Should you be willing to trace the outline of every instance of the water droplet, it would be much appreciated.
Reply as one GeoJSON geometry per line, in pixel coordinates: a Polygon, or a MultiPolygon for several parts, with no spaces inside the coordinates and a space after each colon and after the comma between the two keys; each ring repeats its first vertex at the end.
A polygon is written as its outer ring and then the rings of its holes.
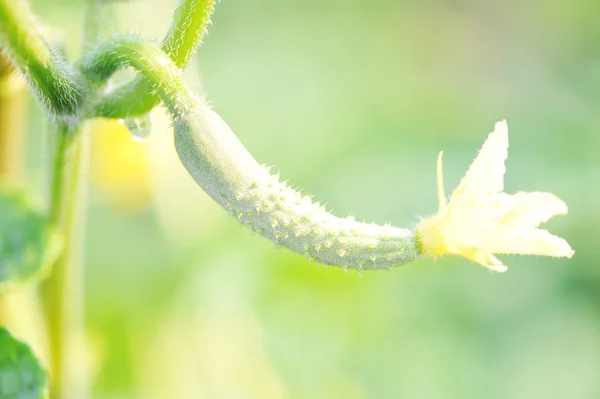
{"type": "Polygon", "coordinates": [[[149,136],[151,132],[151,121],[149,115],[144,116],[125,119],[121,121],[130,133],[133,140],[135,141],[142,142],[146,140],[149,136]]]}
{"type": "Polygon", "coordinates": [[[270,222],[272,228],[274,229],[278,227],[279,226],[279,222],[276,220],[272,220],[271,223],[270,222]]]}
{"type": "Polygon", "coordinates": [[[337,253],[340,257],[344,257],[346,255],[346,251],[343,249],[341,249],[337,251],[337,253]]]}
{"type": "Polygon", "coordinates": [[[324,242],[324,246],[327,248],[331,248],[332,246],[332,242],[328,240],[324,242]]]}

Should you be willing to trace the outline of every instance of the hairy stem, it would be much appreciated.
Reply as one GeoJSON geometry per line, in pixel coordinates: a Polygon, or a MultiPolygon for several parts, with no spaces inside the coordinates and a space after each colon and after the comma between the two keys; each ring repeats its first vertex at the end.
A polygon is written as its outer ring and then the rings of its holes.
{"type": "MultiPolygon", "coordinates": [[[[161,47],[175,65],[179,68],[185,68],[190,60],[194,51],[200,42],[207,28],[216,0],[183,0],[180,6],[176,9],[172,23],[168,33],[164,39],[161,47]]],[[[115,118],[121,118],[141,116],[147,113],[160,102],[160,97],[152,89],[152,85],[144,79],[138,78],[132,82],[118,88],[107,94],[95,108],[95,114],[100,117],[115,118]]]]}
{"type": "Polygon", "coordinates": [[[76,70],[59,54],[53,51],[46,43],[38,30],[36,21],[26,1],[10,0],[0,0],[0,42],[5,48],[9,57],[19,70],[23,74],[41,102],[52,117],[72,125],[75,115],[79,113],[84,103],[86,92],[83,81],[76,70]]]}
{"type": "Polygon", "coordinates": [[[128,65],[138,70],[160,96],[174,119],[175,145],[182,162],[195,181],[213,198],[245,225],[275,242],[320,263],[362,270],[387,268],[414,260],[418,255],[416,235],[411,230],[358,222],[351,218],[337,218],[289,186],[256,162],[222,119],[191,94],[184,85],[178,69],[158,47],[135,38],[121,37],[101,43],[96,50],[84,57],[81,70],[90,80],[105,81],[120,66],[128,65]]]}
{"type": "Polygon", "coordinates": [[[171,59],[176,66],[180,68],[185,68],[189,62],[195,50],[205,33],[215,4],[215,0],[184,0],[180,6],[176,9],[169,31],[162,43],[162,49],[171,59]]]}
{"type": "MultiPolygon", "coordinates": [[[[18,184],[22,183],[25,176],[26,152],[27,90],[22,78],[18,76],[6,59],[0,55],[0,181],[18,184]]],[[[0,294],[0,325],[7,327],[17,336],[28,343],[37,355],[47,362],[47,352],[45,342],[43,317],[36,292],[32,289],[27,290],[19,290],[0,294]]]]}
{"type": "MultiPolygon", "coordinates": [[[[58,399],[76,399],[88,397],[88,387],[86,371],[82,364],[85,360],[80,358],[84,341],[83,312],[84,303],[83,250],[84,234],[88,160],[89,154],[89,138],[87,134],[81,134],[82,126],[72,126],[61,124],[52,136],[55,140],[52,163],[52,175],[50,181],[50,220],[62,228],[65,242],[65,251],[55,265],[53,276],[45,283],[44,290],[51,362],[50,372],[53,377],[53,391],[58,399]]],[[[111,9],[105,2],[97,0],[88,0],[85,12],[84,40],[87,44],[108,33],[111,9]]]]}

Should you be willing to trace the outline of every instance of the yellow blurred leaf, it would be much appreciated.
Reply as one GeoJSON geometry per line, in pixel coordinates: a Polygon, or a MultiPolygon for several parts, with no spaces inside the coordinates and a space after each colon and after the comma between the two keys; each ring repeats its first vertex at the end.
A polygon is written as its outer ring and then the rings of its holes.
{"type": "Polygon", "coordinates": [[[93,122],[91,128],[92,143],[93,149],[91,157],[91,185],[98,190],[110,205],[129,210],[137,210],[146,206],[151,201],[150,172],[146,144],[142,142],[134,141],[126,127],[120,121],[99,119],[93,122]]]}

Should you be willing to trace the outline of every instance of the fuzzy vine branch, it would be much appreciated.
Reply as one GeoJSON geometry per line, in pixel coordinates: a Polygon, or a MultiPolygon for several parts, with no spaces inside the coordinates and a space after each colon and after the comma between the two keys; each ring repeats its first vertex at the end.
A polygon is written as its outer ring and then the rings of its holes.
{"type": "Polygon", "coordinates": [[[116,35],[102,42],[90,52],[85,55],[81,61],[80,68],[85,77],[92,82],[98,84],[104,84],[120,67],[129,66],[137,70],[142,76],[143,80],[151,90],[158,93],[158,101],[162,100],[172,113],[179,113],[183,105],[190,102],[183,99],[187,89],[181,77],[180,69],[173,63],[162,49],[155,45],[147,42],[141,37],[129,35],[116,35]]]}
{"type": "Polygon", "coordinates": [[[185,68],[189,62],[195,50],[202,39],[210,22],[210,17],[214,8],[215,0],[186,0],[176,9],[174,15],[172,23],[168,32],[162,43],[162,48],[169,56],[176,66],[180,68],[185,68]]]}
{"type": "MultiPolygon", "coordinates": [[[[176,10],[169,30],[161,45],[162,49],[178,68],[185,68],[189,62],[194,52],[201,40],[210,22],[210,18],[215,4],[215,0],[184,0],[176,10]]],[[[102,117],[115,118],[131,117],[144,115],[160,102],[159,95],[152,90],[152,86],[145,79],[139,78],[127,84],[117,88],[105,96],[95,107],[95,114],[102,117]]]]}
{"type": "Polygon", "coordinates": [[[53,119],[66,121],[67,125],[71,125],[81,111],[87,92],[84,82],[77,70],[70,65],[61,55],[49,47],[39,32],[34,16],[27,2],[12,0],[0,0],[0,44],[6,51],[11,60],[25,77],[40,101],[53,119]]]}

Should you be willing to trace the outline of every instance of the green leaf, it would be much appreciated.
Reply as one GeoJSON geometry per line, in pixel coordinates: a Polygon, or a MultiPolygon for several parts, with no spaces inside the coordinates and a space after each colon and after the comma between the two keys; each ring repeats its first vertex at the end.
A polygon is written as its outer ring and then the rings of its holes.
{"type": "Polygon", "coordinates": [[[32,197],[23,190],[0,186],[0,292],[4,291],[14,285],[45,276],[51,265],[57,258],[62,248],[62,238],[50,224],[40,207],[32,197]]]}
{"type": "Polygon", "coordinates": [[[48,397],[48,380],[45,372],[29,347],[25,344],[14,339],[6,329],[0,327],[0,398],[5,399],[44,399],[48,397]]]}

